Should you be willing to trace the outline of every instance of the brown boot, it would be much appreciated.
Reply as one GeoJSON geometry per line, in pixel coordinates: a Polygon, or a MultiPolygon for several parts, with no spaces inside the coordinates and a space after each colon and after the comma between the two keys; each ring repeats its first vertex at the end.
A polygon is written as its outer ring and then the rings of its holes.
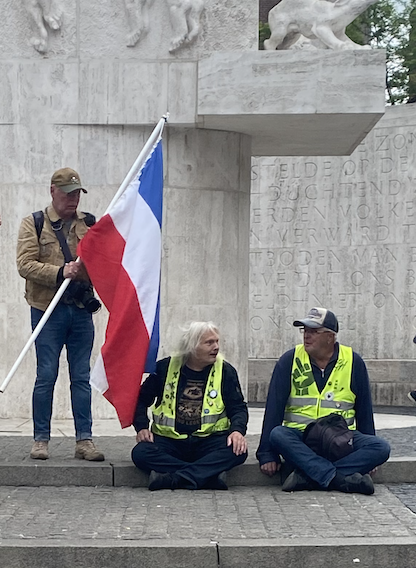
{"type": "Polygon", "coordinates": [[[38,459],[45,460],[49,458],[48,451],[48,441],[35,441],[33,444],[30,454],[30,458],[34,459],[38,459]]]}
{"type": "Polygon", "coordinates": [[[75,458],[88,460],[89,461],[104,461],[105,458],[103,453],[98,450],[95,446],[92,440],[82,440],[76,442],[75,458]]]}

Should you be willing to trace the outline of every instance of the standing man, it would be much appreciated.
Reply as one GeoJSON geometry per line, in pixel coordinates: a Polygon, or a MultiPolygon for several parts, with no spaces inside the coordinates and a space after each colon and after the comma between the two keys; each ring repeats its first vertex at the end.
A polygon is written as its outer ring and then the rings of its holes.
{"type": "Polygon", "coordinates": [[[305,319],[293,323],[303,334],[303,343],[283,354],[275,366],[269,389],[260,444],[256,455],[263,473],[272,477],[280,468],[280,455],[295,468],[283,484],[283,491],[295,491],[318,488],[353,493],[373,494],[374,490],[370,472],[389,458],[390,444],[375,435],[369,379],[364,360],[349,347],[337,343],[338,321],[333,312],[323,308],[312,308],[305,319]],[[333,463],[318,455],[303,442],[303,431],[310,422],[333,413],[342,414],[353,433],[353,452],[333,463]]]}
{"type": "Polygon", "coordinates": [[[219,331],[212,322],[192,322],[183,333],[177,355],[158,361],[155,374],[150,375],[142,385],[133,424],[137,432],[136,445],[132,452],[132,460],[138,468],[150,473],[149,490],[170,489],[228,489],[224,473],[247,459],[247,445],[245,437],[248,419],[247,405],[244,401],[236,370],[219,355],[219,331]],[[150,430],[147,410],[155,401],[152,426],[150,430]]]}
{"type": "Polygon", "coordinates": [[[34,428],[34,442],[30,455],[33,459],[47,460],[54,387],[58,374],[60,354],[64,345],[66,346],[71,386],[71,399],[76,439],[75,457],[92,461],[103,461],[105,456],[92,443],[91,391],[90,382],[90,359],[94,336],[92,314],[100,305],[93,296],[92,287],[82,263],[71,260],[76,257],[77,245],[95,220],[92,215],[77,210],[81,191],[87,193],[81,184],[79,174],[70,168],[61,168],[52,175],[50,191],[53,202],[42,212],[38,212],[23,219],[19,231],[17,250],[17,265],[19,273],[26,281],[25,297],[31,308],[32,330],[36,327],[59,287],[67,277],[72,281],[36,340],[37,374],[32,401],[34,428]]]}

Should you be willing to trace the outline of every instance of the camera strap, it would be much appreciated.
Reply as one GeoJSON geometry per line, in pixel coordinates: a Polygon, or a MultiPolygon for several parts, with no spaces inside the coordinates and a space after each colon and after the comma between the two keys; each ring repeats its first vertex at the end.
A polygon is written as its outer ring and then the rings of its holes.
{"type": "Polygon", "coordinates": [[[60,244],[61,250],[63,254],[66,263],[72,262],[74,260],[72,255],[70,251],[65,237],[63,231],[63,224],[62,220],[54,221],[54,222],[50,221],[52,228],[60,244]]]}

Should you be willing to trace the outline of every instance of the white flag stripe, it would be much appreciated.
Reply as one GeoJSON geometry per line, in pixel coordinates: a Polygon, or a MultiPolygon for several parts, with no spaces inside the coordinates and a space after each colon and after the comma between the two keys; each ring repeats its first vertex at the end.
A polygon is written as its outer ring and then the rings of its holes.
{"type": "Polygon", "coordinates": [[[136,180],[131,183],[110,214],[118,231],[126,242],[126,246],[122,260],[122,264],[135,287],[143,318],[150,339],[153,329],[159,293],[159,284],[161,264],[160,256],[161,244],[161,235],[159,223],[148,205],[138,192],[139,184],[136,180]],[[141,262],[136,262],[139,257],[141,262]]]}
{"type": "Polygon", "coordinates": [[[127,241],[122,263],[135,286],[144,320],[150,337],[152,333],[159,294],[159,286],[161,263],[160,259],[161,241],[160,227],[150,208],[139,194],[136,203],[134,215],[135,223],[132,227],[127,241]],[[142,259],[140,263],[136,263],[138,258],[142,259]],[[146,226],[146,232],[142,228],[146,226]]]}
{"type": "Polygon", "coordinates": [[[103,361],[101,350],[97,358],[93,369],[90,376],[90,383],[99,393],[103,394],[107,391],[109,387],[103,361]]]}

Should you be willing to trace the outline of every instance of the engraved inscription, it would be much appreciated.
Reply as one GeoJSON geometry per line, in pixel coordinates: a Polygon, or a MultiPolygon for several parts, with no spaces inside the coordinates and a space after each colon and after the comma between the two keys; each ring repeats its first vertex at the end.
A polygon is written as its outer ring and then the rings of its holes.
{"type": "Polygon", "coordinates": [[[413,124],[388,128],[381,126],[369,134],[350,157],[295,158],[281,157],[257,158],[253,160],[250,250],[250,267],[251,357],[274,358],[300,340],[299,335],[292,327],[293,320],[305,315],[311,306],[320,305],[333,309],[339,317],[341,329],[340,339],[369,358],[409,358],[408,350],[416,327],[416,116],[412,113],[413,124]]]}

